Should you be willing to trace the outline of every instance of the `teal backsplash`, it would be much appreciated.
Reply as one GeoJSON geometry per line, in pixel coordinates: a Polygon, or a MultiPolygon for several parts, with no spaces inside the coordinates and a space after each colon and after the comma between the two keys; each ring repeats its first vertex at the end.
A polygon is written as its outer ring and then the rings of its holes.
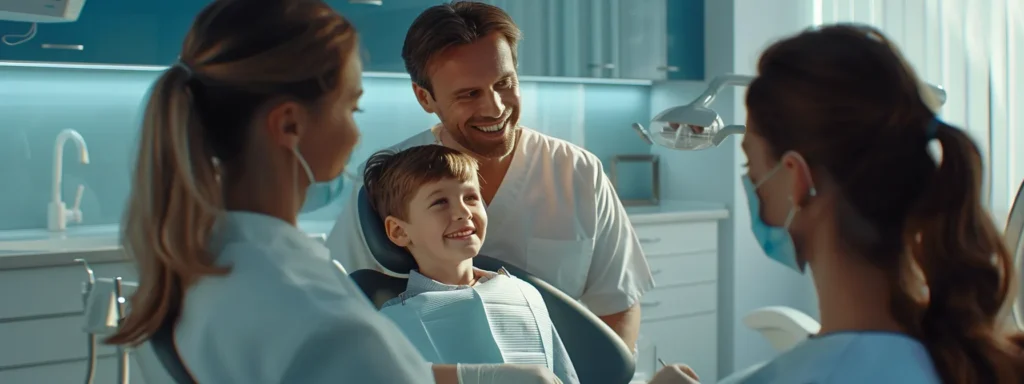
{"type": "MultiPolygon", "coordinates": [[[[74,129],[81,133],[88,145],[90,165],[78,164],[74,142],[65,144],[63,191],[64,201],[71,206],[78,184],[86,187],[82,204],[85,225],[119,223],[128,190],[129,178],[136,153],[140,108],[144,96],[159,72],[144,70],[130,70],[18,67],[0,66],[0,192],[0,230],[42,228],[46,227],[46,209],[52,186],[55,137],[62,129],[74,129]]],[[[650,108],[650,87],[645,85],[573,83],[563,81],[522,81],[523,103],[522,124],[581,145],[595,153],[604,163],[607,172],[614,154],[649,153],[650,149],[630,128],[630,123],[648,121],[650,108]]],[[[390,74],[368,74],[364,80],[365,95],[361,104],[365,112],[355,116],[363,135],[350,164],[352,170],[375,151],[395,143],[436,123],[436,117],[423,112],[413,97],[408,78],[390,74]]],[[[333,219],[342,207],[340,203],[306,215],[305,219],[333,219]]],[[[640,182],[627,188],[619,187],[620,195],[648,195],[646,183],[640,182]]]]}

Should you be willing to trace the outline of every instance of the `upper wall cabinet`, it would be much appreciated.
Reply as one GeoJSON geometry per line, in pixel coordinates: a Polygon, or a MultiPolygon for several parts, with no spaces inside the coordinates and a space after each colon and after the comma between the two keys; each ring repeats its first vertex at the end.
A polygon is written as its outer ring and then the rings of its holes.
{"type": "MultiPolygon", "coordinates": [[[[520,74],[526,76],[547,76],[662,80],[666,79],[699,80],[704,78],[704,0],[483,0],[505,9],[521,28],[524,35],[519,47],[520,74]]],[[[89,0],[77,22],[38,24],[35,37],[18,45],[0,44],[0,60],[141,65],[168,65],[176,60],[183,40],[195,16],[211,0],[142,1],[132,0],[89,0]]],[[[406,31],[416,17],[427,7],[444,2],[440,0],[384,0],[382,5],[359,4],[344,0],[327,0],[329,4],[351,20],[360,32],[365,70],[377,72],[406,72],[400,54],[406,31]]],[[[7,42],[17,43],[30,27],[28,23],[0,22],[0,35],[8,35],[7,42]]]]}
{"type": "Polygon", "coordinates": [[[194,18],[210,0],[141,1],[133,0],[88,0],[78,20],[71,23],[41,23],[37,25],[35,36],[27,40],[23,37],[31,27],[29,23],[0,22],[0,34],[5,35],[6,44],[0,44],[0,60],[105,64],[148,65],[169,65],[175,61],[180,51],[185,36],[194,18]]]}
{"type": "Polygon", "coordinates": [[[509,12],[524,33],[519,49],[520,74],[526,75],[663,80],[704,80],[704,0],[487,0],[509,12]]]}

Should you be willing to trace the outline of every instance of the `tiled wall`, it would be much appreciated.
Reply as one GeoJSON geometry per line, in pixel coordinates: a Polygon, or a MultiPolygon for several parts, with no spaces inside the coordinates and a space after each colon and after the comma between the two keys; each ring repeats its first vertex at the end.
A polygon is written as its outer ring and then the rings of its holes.
{"type": "MultiPolygon", "coordinates": [[[[46,207],[52,187],[55,137],[62,129],[75,129],[86,139],[91,162],[87,166],[77,162],[77,150],[72,142],[65,144],[63,200],[71,205],[78,185],[86,186],[82,206],[84,224],[110,224],[119,222],[128,189],[129,175],[133,166],[139,127],[139,113],[144,94],[159,72],[139,70],[16,67],[0,66],[0,230],[42,228],[46,227],[46,207]]],[[[650,153],[650,148],[639,140],[629,126],[634,121],[645,122],[650,118],[650,86],[629,84],[589,84],[543,81],[524,81],[522,85],[523,109],[522,124],[584,146],[600,157],[608,171],[613,155],[627,153],[650,153]]],[[[363,137],[353,156],[350,168],[354,168],[376,150],[391,145],[436,123],[436,117],[424,113],[413,97],[408,79],[401,76],[368,74],[364,81],[366,92],[361,107],[367,111],[356,116],[363,137]]],[[[646,195],[649,179],[641,178],[618,190],[623,197],[646,195]]],[[[331,206],[310,214],[310,219],[333,219],[341,206],[331,206]]]]}

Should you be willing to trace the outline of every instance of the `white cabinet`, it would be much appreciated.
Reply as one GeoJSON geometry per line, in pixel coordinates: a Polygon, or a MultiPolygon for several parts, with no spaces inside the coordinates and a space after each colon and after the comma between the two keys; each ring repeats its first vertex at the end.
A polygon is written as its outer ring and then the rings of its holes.
{"type": "Polygon", "coordinates": [[[703,382],[717,382],[718,296],[718,220],[726,216],[724,210],[694,214],[679,213],[645,214],[629,215],[642,245],[657,286],[641,298],[642,320],[638,350],[636,376],[649,379],[660,367],[659,359],[668,364],[681,363],[691,366],[700,376],[703,382]]]}
{"type": "MultiPolygon", "coordinates": [[[[0,384],[72,383],[84,381],[87,371],[87,335],[82,330],[83,324],[81,290],[87,276],[83,267],[79,265],[12,269],[0,269],[0,358],[0,384]]],[[[116,382],[117,361],[115,347],[103,345],[100,338],[95,379],[96,384],[116,382]]],[[[136,275],[132,266],[126,262],[93,264],[93,268],[99,277],[122,276],[125,280],[134,281],[136,275]]],[[[129,369],[131,384],[144,384],[139,370],[133,359],[129,369]]]]}

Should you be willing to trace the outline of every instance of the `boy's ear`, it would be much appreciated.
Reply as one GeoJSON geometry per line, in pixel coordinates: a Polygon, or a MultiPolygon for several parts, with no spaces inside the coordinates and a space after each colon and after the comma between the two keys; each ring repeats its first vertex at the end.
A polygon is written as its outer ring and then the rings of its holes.
{"type": "Polygon", "coordinates": [[[411,244],[411,240],[408,235],[404,227],[404,223],[400,220],[392,216],[389,216],[384,219],[385,230],[388,237],[391,242],[401,247],[407,247],[411,244]]]}

